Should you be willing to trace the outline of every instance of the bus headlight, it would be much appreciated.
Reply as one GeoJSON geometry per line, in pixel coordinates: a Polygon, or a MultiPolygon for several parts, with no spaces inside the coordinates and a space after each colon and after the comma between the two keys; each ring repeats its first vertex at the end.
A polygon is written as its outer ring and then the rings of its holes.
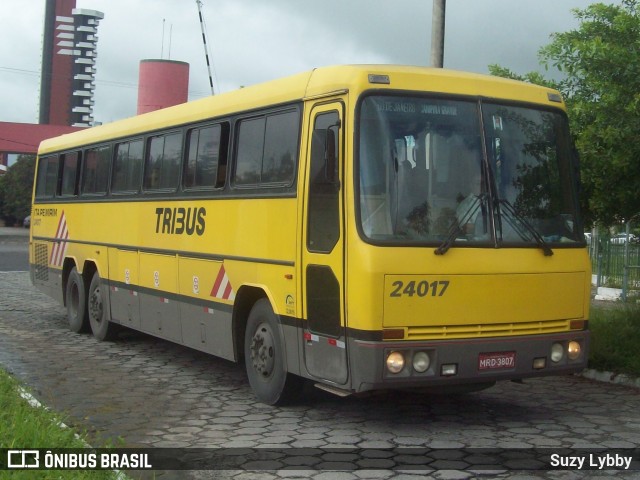
{"type": "Polygon", "coordinates": [[[413,357],[413,367],[415,371],[419,373],[423,373],[429,369],[430,363],[430,358],[426,352],[417,352],[413,357]]]}
{"type": "Polygon", "coordinates": [[[387,358],[386,363],[387,368],[389,372],[396,374],[402,371],[404,367],[405,360],[403,354],[399,352],[391,352],[387,358]]]}
{"type": "Polygon", "coordinates": [[[575,341],[570,341],[568,345],[567,353],[570,360],[575,360],[580,357],[581,353],[581,347],[579,342],[575,341]]]}
{"type": "Polygon", "coordinates": [[[564,354],[564,349],[561,343],[554,343],[551,348],[551,352],[550,357],[553,362],[556,363],[560,362],[563,358],[564,354]]]}

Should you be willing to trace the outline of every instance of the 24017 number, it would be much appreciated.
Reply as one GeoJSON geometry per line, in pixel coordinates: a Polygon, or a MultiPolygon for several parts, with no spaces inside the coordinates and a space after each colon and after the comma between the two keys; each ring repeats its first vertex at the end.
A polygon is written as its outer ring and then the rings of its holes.
{"type": "Polygon", "coordinates": [[[415,296],[422,297],[430,296],[435,297],[440,297],[444,295],[449,285],[450,281],[435,281],[431,282],[424,280],[426,281],[411,281],[406,283],[402,281],[396,281],[392,283],[393,289],[389,297],[398,297],[407,296],[411,297],[415,296]]]}

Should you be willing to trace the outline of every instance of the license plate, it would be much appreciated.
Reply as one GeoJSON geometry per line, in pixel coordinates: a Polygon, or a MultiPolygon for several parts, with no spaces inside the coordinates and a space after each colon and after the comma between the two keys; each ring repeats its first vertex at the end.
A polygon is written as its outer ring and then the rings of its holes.
{"type": "Polygon", "coordinates": [[[516,352],[494,352],[490,353],[479,353],[478,368],[481,371],[486,370],[490,370],[511,369],[515,367],[515,362],[516,352]]]}

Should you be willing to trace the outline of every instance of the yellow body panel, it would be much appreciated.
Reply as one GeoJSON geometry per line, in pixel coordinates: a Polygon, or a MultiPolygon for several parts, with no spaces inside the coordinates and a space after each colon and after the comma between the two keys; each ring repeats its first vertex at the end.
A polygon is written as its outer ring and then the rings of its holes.
{"type": "Polygon", "coordinates": [[[139,266],[138,252],[136,251],[120,250],[112,247],[109,252],[109,278],[125,285],[140,285],[138,264],[139,266]]]}
{"type": "MultiPolygon", "coordinates": [[[[569,319],[588,319],[590,292],[590,265],[586,249],[557,249],[552,257],[545,257],[540,249],[531,248],[473,249],[453,248],[444,256],[433,255],[433,248],[410,248],[378,247],[360,243],[359,239],[353,238],[348,254],[349,269],[347,294],[349,309],[349,328],[361,330],[373,330],[381,328],[405,328],[407,332],[414,327],[445,327],[455,325],[497,324],[555,320],[563,320],[552,331],[567,331],[569,319]],[[403,282],[401,287],[396,282],[403,282]]],[[[443,337],[443,330],[432,329],[413,334],[413,338],[431,339],[443,337]]],[[[491,330],[475,329],[465,330],[463,336],[493,336],[491,330]]]]}
{"type": "MultiPolygon", "coordinates": [[[[443,326],[497,324],[583,318],[584,272],[570,273],[451,275],[385,275],[383,324],[385,328],[418,325],[426,327],[443,326]]],[[[492,331],[488,329],[484,333],[492,336],[492,331]]]]}
{"type": "Polygon", "coordinates": [[[211,295],[212,289],[220,272],[223,267],[223,261],[218,261],[188,258],[180,258],[178,266],[178,292],[182,295],[195,298],[208,300],[211,295]]]}
{"type": "MultiPolygon", "coordinates": [[[[287,296],[295,296],[295,282],[285,278],[285,274],[294,275],[294,266],[269,265],[268,261],[294,264],[296,252],[296,223],[297,207],[295,199],[266,199],[256,202],[228,199],[173,201],[113,203],[73,204],[60,204],[50,208],[57,211],[57,216],[41,216],[35,213],[32,236],[54,238],[60,218],[63,212],[69,234],[65,257],[74,259],[80,271],[86,260],[94,261],[102,278],[164,292],[232,304],[228,298],[217,297],[210,294],[224,259],[238,258],[244,261],[224,262],[227,275],[235,292],[243,285],[257,285],[266,290],[284,314],[287,296]],[[202,218],[202,234],[175,234],[167,227],[163,232],[162,215],[157,213],[158,209],[169,210],[172,214],[180,209],[206,213],[202,218]],[[110,265],[106,245],[113,253],[110,265]],[[198,294],[193,294],[194,282],[198,283],[198,294]]],[[[49,265],[54,268],[62,268],[61,263],[49,265]]]]}

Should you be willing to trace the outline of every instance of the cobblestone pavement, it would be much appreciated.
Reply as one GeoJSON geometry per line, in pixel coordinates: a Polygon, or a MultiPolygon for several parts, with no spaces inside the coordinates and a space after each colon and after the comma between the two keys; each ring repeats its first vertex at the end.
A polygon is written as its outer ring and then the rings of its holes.
{"type": "Polygon", "coordinates": [[[23,271],[28,270],[28,251],[29,229],[13,227],[14,228],[0,227],[0,272],[5,271],[23,271]]]}
{"type": "MultiPolygon", "coordinates": [[[[343,463],[331,464],[345,471],[323,470],[219,471],[157,472],[155,478],[225,478],[244,479],[302,478],[346,480],[400,478],[547,478],[567,480],[578,478],[606,478],[605,471],[522,471],[466,472],[455,451],[464,448],[637,448],[640,444],[640,391],[628,387],[598,383],[579,377],[536,379],[521,384],[504,383],[483,392],[456,396],[429,396],[425,394],[389,392],[368,397],[339,399],[311,388],[304,402],[288,408],[275,408],[256,403],[241,366],[138,333],[127,333],[114,343],[98,342],[90,335],[75,335],[67,329],[64,309],[32,287],[27,273],[0,272],[0,366],[22,379],[45,406],[69,414],[66,422],[87,430],[94,445],[106,439],[120,439],[127,447],[302,448],[355,447],[378,452],[397,447],[445,448],[433,471],[378,470],[375,458],[363,463],[354,458],[342,457],[343,463]]],[[[617,473],[618,478],[640,478],[640,471],[617,473]]],[[[313,451],[300,465],[318,465],[313,451]]]]}

